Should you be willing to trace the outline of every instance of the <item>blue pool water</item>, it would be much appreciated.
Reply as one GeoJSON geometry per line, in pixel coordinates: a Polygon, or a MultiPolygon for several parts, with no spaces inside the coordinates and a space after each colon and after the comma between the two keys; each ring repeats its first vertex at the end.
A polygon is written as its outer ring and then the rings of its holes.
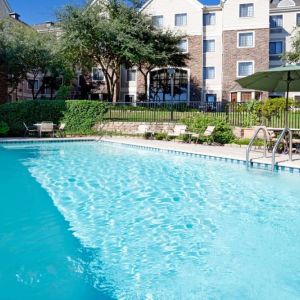
{"type": "Polygon", "coordinates": [[[64,300],[141,299],[145,300],[242,299],[300,299],[300,175],[287,173],[273,174],[267,171],[251,169],[247,170],[245,166],[131,148],[122,146],[89,142],[83,143],[16,144],[0,146],[0,300],[64,300]]]}

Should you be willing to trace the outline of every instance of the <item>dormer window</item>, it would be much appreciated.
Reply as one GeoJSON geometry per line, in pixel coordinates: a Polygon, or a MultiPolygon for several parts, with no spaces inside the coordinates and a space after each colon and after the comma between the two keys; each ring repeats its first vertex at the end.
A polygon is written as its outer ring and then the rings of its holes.
{"type": "Polygon", "coordinates": [[[161,16],[153,16],[152,19],[152,23],[155,27],[159,28],[163,27],[163,20],[164,20],[163,16],[159,15],[161,16]]]}
{"type": "Polygon", "coordinates": [[[183,14],[176,14],[175,17],[175,26],[179,27],[186,26],[187,24],[187,14],[185,13],[183,14]]]}
{"type": "Polygon", "coordinates": [[[241,18],[254,17],[254,4],[252,3],[248,3],[246,4],[240,4],[240,16],[241,18]]]}

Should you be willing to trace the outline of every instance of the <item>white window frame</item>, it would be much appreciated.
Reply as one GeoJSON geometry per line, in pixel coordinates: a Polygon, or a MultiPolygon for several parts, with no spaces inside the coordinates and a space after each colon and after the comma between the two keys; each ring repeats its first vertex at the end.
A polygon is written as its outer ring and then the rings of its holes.
{"type": "Polygon", "coordinates": [[[174,26],[177,27],[186,27],[188,23],[188,14],[186,13],[176,13],[174,19],[174,26]],[[182,25],[176,25],[176,17],[178,16],[182,16],[185,15],[186,17],[186,24],[182,25]]]}
{"type": "Polygon", "coordinates": [[[137,80],[137,70],[135,69],[130,68],[132,69],[126,69],[126,81],[129,82],[136,82],[137,80]],[[127,80],[129,79],[128,72],[130,71],[134,71],[135,73],[135,80],[127,80]]]}
{"type": "Polygon", "coordinates": [[[236,68],[236,72],[237,78],[243,78],[247,76],[251,75],[255,73],[255,61],[253,60],[239,60],[238,62],[237,60],[236,68]],[[242,63],[252,63],[253,68],[252,72],[253,70],[252,74],[240,76],[239,73],[239,64],[242,63]]]}
{"type": "Polygon", "coordinates": [[[248,2],[250,3],[240,3],[239,6],[239,17],[244,19],[245,18],[253,18],[255,15],[255,6],[253,2],[248,2]],[[253,12],[252,16],[241,16],[241,8],[244,4],[244,6],[247,5],[252,5],[253,7],[253,12]]]}
{"type": "Polygon", "coordinates": [[[204,13],[203,16],[203,26],[212,26],[216,25],[216,13],[214,12],[207,12],[209,13],[204,13]],[[210,24],[206,24],[204,21],[206,15],[214,15],[214,23],[210,24]]]}
{"type": "Polygon", "coordinates": [[[91,74],[92,82],[100,82],[98,81],[104,82],[105,81],[105,77],[103,72],[101,68],[97,67],[92,67],[92,73],[91,74]],[[93,76],[94,74],[93,70],[96,69],[97,69],[102,71],[103,75],[103,80],[94,80],[93,76]]]}
{"type": "Polygon", "coordinates": [[[216,78],[216,68],[217,67],[213,66],[209,65],[211,66],[204,66],[203,69],[203,79],[206,80],[215,80],[216,78]],[[208,74],[204,71],[208,68],[213,68],[214,70],[214,77],[212,78],[207,78],[206,74],[207,75],[208,74]]]}
{"type": "Polygon", "coordinates": [[[155,26],[157,28],[162,28],[164,25],[164,16],[162,15],[153,15],[152,18],[152,22],[153,26],[155,26]],[[155,24],[154,23],[154,19],[157,18],[162,18],[162,24],[158,26],[155,24]]]}
{"type": "Polygon", "coordinates": [[[180,41],[186,41],[186,46],[187,44],[186,51],[181,51],[181,50],[178,45],[179,51],[180,53],[185,54],[189,53],[189,42],[188,38],[184,38],[180,41]]]}
{"type": "Polygon", "coordinates": [[[207,38],[203,40],[203,53],[215,53],[216,51],[216,39],[214,38],[207,38]],[[214,41],[214,51],[206,51],[206,50],[204,45],[206,41],[214,41]]]}
{"type": "Polygon", "coordinates": [[[40,87],[40,83],[39,79],[28,79],[27,85],[27,89],[30,90],[32,90],[32,88],[30,84],[29,85],[29,81],[36,81],[37,83],[37,88],[35,88],[35,83],[34,86],[34,90],[37,91],[38,91],[40,87]]]}
{"type": "Polygon", "coordinates": [[[237,48],[254,48],[255,46],[255,31],[241,31],[237,33],[237,48]],[[253,40],[252,46],[240,46],[240,34],[248,34],[251,33],[252,35],[252,42],[253,40]]]}

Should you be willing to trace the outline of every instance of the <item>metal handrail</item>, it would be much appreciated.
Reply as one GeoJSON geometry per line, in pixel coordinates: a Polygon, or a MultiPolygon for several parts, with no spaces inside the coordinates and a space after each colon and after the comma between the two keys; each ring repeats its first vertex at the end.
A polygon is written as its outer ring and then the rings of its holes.
{"type": "Polygon", "coordinates": [[[289,160],[292,161],[292,131],[288,128],[284,128],[284,130],[283,130],[272,151],[272,166],[271,168],[273,172],[275,170],[276,158],[275,156],[279,146],[281,142],[287,133],[289,134],[289,160]]]}
{"type": "Polygon", "coordinates": [[[248,146],[246,152],[246,165],[249,166],[250,158],[250,153],[253,145],[261,130],[262,131],[264,132],[264,153],[263,151],[264,159],[267,155],[267,145],[268,135],[267,128],[264,126],[262,126],[257,129],[248,146]]]}

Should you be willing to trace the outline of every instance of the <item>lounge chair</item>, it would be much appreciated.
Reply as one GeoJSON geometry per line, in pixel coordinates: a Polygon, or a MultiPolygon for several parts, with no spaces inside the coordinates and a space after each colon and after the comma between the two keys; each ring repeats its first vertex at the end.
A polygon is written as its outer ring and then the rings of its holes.
{"type": "Polygon", "coordinates": [[[24,137],[28,135],[29,136],[31,134],[37,135],[39,131],[38,130],[36,127],[32,126],[27,126],[27,125],[24,121],[23,124],[25,128],[25,130],[24,137]]]}
{"type": "Polygon", "coordinates": [[[215,126],[208,126],[203,134],[203,137],[205,137],[207,141],[207,143],[209,143],[209,139],[213,140],[211,141],[214,142],[213,138],[213,134],[215,130],[215,126]]]}
{"type": "Polygon", "coordinates": [[[154,131],[152,131],[148,128],[150,128],[150,125],[141,124],[143,125],[139,125],[137,130],[136,134],[140,135],[144,135],[149,137],[153,137],[154,135],[154,131]]]}
{"type": "Polygon", "coordinates": [[[39,133],[40,137],[41,137],[43,133],[50,134],[53,138],[54,136],[54,126],[53,122],[42,122],[40,127],[40,131],[39,133]]]}
{"type": "Polygon", "coordinates": [[[170,138],[176,138],[186,133],[187,126],[185,125],[175,125],[175,126],[172,132],[170,132],[166,135],[170,138]]]}
{"type": "Polygon", "coordinates": [[[55,131],[56,135],[57,133],[59,137],[61,137],[65,136],[65,129],[66,125],[65,123],[61,123],[55,131]]]}

